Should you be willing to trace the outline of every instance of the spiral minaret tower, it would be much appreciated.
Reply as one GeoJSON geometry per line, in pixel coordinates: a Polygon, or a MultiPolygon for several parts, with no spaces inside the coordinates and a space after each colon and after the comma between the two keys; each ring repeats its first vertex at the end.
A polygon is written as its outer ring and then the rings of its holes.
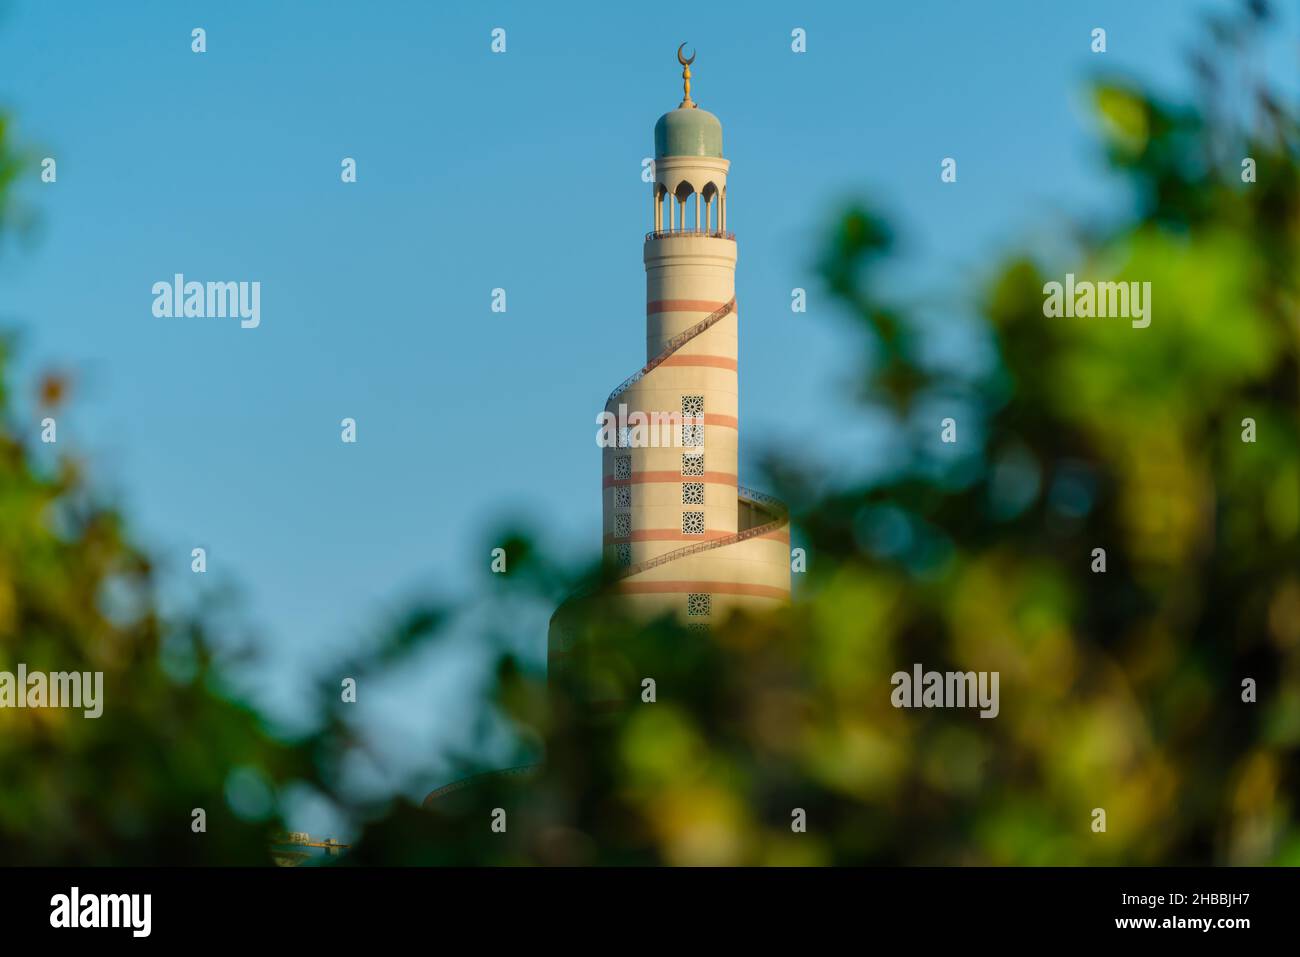
{"type": "MultiPolygon", "coordinates": [[[[606,561],[617,569],[619,593],[638,617],[671,614],[701,626],[720,620],[736,608],[763,611],[790,600],[789,530],[785,507],[772,498],[745,489],[738,482],[739,409],[738,404],[739,313],[735,294],[736,238],[730,230],[727,182],[730,163],[723,155],[721,122],[691,100],[690,63],[678,50],[686,93],[680,105],[656,122],[650,232],[645,236],[643,254],[646,273],[646,364],[611,392],[604,409],[621,423],[634,421],[636,415],[673,421],[671,442],[636,442],[633,430],[621,430],[617,443],[602,448],[603,544],[606,561]]],[[[565,653],[558,613],[551,632],[552,665],[565,653]]]]}

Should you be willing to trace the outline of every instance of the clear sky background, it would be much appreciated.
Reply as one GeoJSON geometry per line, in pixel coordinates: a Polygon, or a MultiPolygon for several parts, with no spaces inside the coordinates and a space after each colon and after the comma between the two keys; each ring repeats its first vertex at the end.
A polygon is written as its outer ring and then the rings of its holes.
{"type": "MultiPolygon", "coordinates": [[[[888,451],[868,422],[840,423],[842,382],[853,367],[838,320],[812,269],[820,236],[845,199],[863,196],[896,217],[910,266],[899,274],[900,288],[941,301],[978,277],[999,251],[1059,229],[1068,216],[1114,215],[1127,200],[1103,175],[1082,82],[1101,69],[1140,75],[1175,93],[1189,86],[1185,61],[1199,13],[1225,4],[1154,0],[1144,2],[660,3],[29,2],[10,4],[0,22],[0,102],[15,114],[19,138],[58,162],[58,184],[29,183],[22,195],[42,216],[38,242],[0,255],[0,323],[21,330],[21,381],[53,366],[73,371],[77,385],[58,437],[88,457],[100,489],[123,504],[159,561],[171,601],[233,581],[271,656],[253,690],[274,715],[291,720],[306,676],[421,591],[458,599],[483,587],[491,532],[507,515],[529,517],[565,555],[595,555],[601,526],[595,417],[609,391],[644,360],[643,234],[650,226],[649,188],[640,178],[656,118],[682,99],[676,45],[695,47],[693,98],[723,121],[741,308],[742,468],[767,441],[825,460],[828,475],[870,464],[888,451]],[[261,280],[261,328],[244,331],[235,320],[154,318],[150,286],[179,272],[195,280],[261,280]],[[200,583],[188,570],[192,546],[208,548],[210,573],[200,583]],[[339,420],[358,420],[358,444],[340,443],[339,420]],[[939,182],[942,157],[958,159],[958,183],[939,182]],[[342,157],[357,159],[359,183],[340,183],[342,157]],[[794,286],[810,290],[807,314],[789,310],[794,286]],[[1091,54],[1089,32],[1106,28],[1109,52],[1091,54]],[[205,27],[209,52],[192,54],[190,30],[205,27]],[[808,53],[791,53],[792,28],[807,29],[808,53]],[[492,28],[507,30],[507,53],[490,53],[492,28]],[[492,288],[507,289],[508,312],[490,311],[492,288]]],[[[462,732],[469,657],[450,649],[370,703],[398,761],[425,765],[462,732]]],[[[953,362],[978,362],[979,340],[939,321],[932,347],[953,362]]],[[[1260,70],[1296,76],[1295,10],[1260,70]]],[[[545,618],[521,627],[521,646],[544,659],[545,618]]]]}

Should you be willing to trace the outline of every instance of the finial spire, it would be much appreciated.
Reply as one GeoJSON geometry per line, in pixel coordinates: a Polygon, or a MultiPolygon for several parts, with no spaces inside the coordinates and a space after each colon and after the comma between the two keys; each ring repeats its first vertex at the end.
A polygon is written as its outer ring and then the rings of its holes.
{"type": "Polygon", "coordinates": [[[690,65],[694,62],[696,54],[693,52],[689,59],[684,58],[682,52],[687,43],[683,43],[678,47],[677,58],[683,69],[684,99],[678,108],[697,108],[697,104],[692,101],[690,96],[691,78],[690,65]]]}

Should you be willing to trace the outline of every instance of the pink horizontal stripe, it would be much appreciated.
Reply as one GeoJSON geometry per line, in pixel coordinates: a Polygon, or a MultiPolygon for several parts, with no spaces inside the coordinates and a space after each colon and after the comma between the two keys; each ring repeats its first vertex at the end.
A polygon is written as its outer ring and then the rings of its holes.
{"type": "MultiPolygon", "coordinates": [[[[705,535],[688,535],[675,529],[645,529],[643,530],[634,530],[631,537],[622,537],[609,534],[604,535],[604,545],[623,544],[638,541],[713,541],[732,537],[735,533],[716,531],[706,531],[705,535]]],[[[790,540],[788,525],[747,540],[770,540],[788,544],[790,540]]]]}
{"type": "Polygon", "coordinates": [[[699,300],[687,299],[666,299],[647,302],[647,315],[664,312],[685,311],[696,311],[712,313],[723,307],[727,303],[720,301],[699,300]]]}
{"type": "Polygon", "coordinates": [[[727,473],[706,471],[703,476],[684,476],[676,471],[646,471],[633,473],[631,479],[616,479],[612,476],[604,476],[603,487],[610,487],[646,483],[667,483],[700,482],[733,486],[738,484],[737,476],[727,473]]]}
{"type": "Polygon", "coordinates": [[[700,419],[704,420],[702,424],[738,429],[738,417],[722,414],[707,413],[703,416],[681,417],[679,413],[657,412],[650,412],[645,414],[650,418],[645,424],[645,428],[661,428],[665,426],[671,427],[672,419],[661,418],[675,415],[681,418],[680,424],[685,425],[700,424],[700,419]],[[655,416],[661,417],[656,423],[655,416]]]}
{"type": "Polygon", "coordinates": [[[721,368],[736,371],[738,367],[737,359],[723,356],[699,355],[684,355],[672,354],[660,362],[658,366],[684,366],[721,368]]]}
{"type": "Polygon", "coordinates": [[[687,541],[692,542],[716,540],[731,537],[734,533],[719,530],[707,531],[702,535],[688,535],[677,529],[651,529],[633,530],[631,537],[620,537],[608,534],[604,536],[604,544],[620,544],[638,541],[687,541]]]}
{"type": "Polygon", "coordinates": [[[784,600],[789,597],[789,590],[775,586],[747,583],[711,581],[644,581],[631,580],[620,583],[618,589],[623,592],[637,594],[688,593],[726,594],[765,597],[784,600]]]}

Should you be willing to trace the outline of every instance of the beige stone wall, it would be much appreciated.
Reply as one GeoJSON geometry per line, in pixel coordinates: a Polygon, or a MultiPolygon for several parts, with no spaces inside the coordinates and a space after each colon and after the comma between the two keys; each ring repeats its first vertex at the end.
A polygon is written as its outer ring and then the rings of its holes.
{"type": "MultiPolygon", "coordinates": [[[[619,397],[608,411],[617,412],[619,403],[631,411],[683,413],[683,395],[704,397],[704,447],[682,446],[680,429],[673,434],[676,445],[602,450],[605,548],[613,562],[625,537],[617,535],[617,515],[624,512],[632,518],[631,562],[635,563],[713,537],[738,531],[736,484],[738,453],[737,343],[738,315],[733,312],[677,349],[667,363],[656,367],[619,397]],[[616,478],[618,457],[630,459],[630,509],[618,506],[616,478]],[[704,512],[705,533],[701,536],[683,536],[682,530],[685,511],[704,512]],[[682,476],[683,454],[703,452],[705,476],[682,476]],[[682,503],[683,481],[704,484],[704,505],[682,503]]],[[[676,236],[646,240],[644,255],[647,278],[647,342],[653,350],[646,362],[660,353],[672,337],[696,325],[734,297],[735,242],[727,239],[676,236]]]]}
{"type": "MultiPolygon", "coordinates": [[[[733,298],[738,246],[734,240],[711,237],[685,235],[646,240],[643,256],[647,279],[646,362],[656,356],[672,338],[696,324],[715,308],[733,298]],[[660,303],[679,303],[682,308],[660,309],[654,306],[660,303]]],[[[733,340],[723,353],[735,358],[737,346],[733,340]]],[[[733,321],[729,336],[734,340],[737,329],[733,321]]],[[[719,331],[716,325],[710,335],[719,331]]]]}

